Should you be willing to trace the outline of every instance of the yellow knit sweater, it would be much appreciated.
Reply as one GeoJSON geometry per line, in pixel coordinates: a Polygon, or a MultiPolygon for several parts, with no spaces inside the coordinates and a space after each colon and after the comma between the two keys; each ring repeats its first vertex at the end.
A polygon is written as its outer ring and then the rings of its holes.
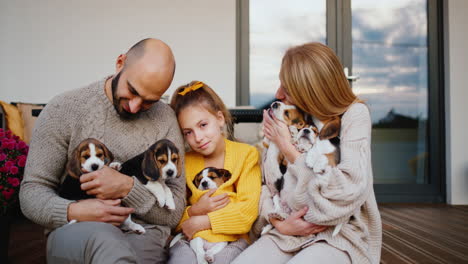
{"type": "MultiPolygon", "coordinates": [[[[226,140],[225,141],[225,153],[224,168],[230,171],[232,175],[230,180],[221,185],[213,195],[218,195],[224,193],[228,193],[231,201],[227,206],[214,212],[208,213],[211,225],[211,229],[197,232],[193,237],[201,237],[210,242],[235,241],[242,237],[249,242],[247,234],[258,215],[258,207],[261,189],[261,171],[258,163],[259,155],[257,149],[247,144],[226,140]]],[[[185,161],[186,180],[187,186],[191,191],[192,195],[188,199],[189,206],[186,207],[181,220],[176,230],[181,231],[181,224],[189,218],[188,211],[191,205],[197,202],[206,191],[199,190],[194,186],[193,181],[196,174],[205,168],[204,161],[204,157],[198,153],[192,151],[186,154],[185,161]]]]}

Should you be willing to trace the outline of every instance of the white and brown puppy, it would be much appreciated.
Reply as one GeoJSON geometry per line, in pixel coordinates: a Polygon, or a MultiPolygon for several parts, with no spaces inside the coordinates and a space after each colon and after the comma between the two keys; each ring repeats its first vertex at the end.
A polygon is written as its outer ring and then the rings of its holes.
{"type": "MultiPolygon", "coordinates": [[[[315,118],[314,119],[314,125],[318,128],[312,131],[315,133],[309,133],[303,136],[307,136],[314,140],[313,146],[307,152],[306,161],[306,165],[314,170],[317,175],[322,175],[328,166],[335,167],[340,161],[339,136],[341,125],[341,118],[335,117],[325,121],[321,121],[315,118]]],[[[321,177],[321,184],[327,184],[328,180],[324,177],[321,177]]]]}
{"type": "MultiPolygon", "coordinates": [[[[63,182],[60,186],[58,192],[59,196],[71,200],[80,200],[94,198],[94,196],[89,195],[81,189],[81,184],[79,179],[81,175],[87,173],[99,170],[106,165],[114,169],[118,170],[121,168],[121,164],[117,162],[113,162],[114,158],[112,153],[103,143],[96,139],[92,138],[87,138],[81,142],[74,150],[71,157],[68,161],[66,167],[67,174],[63,182]]],[[[129,215],[122,225],[121,229],[131,230],[140,234],[145,233],[145,229],[140,225],[133,222],[130,215],[129,215]]],[[[72,220],[70,223],[76,222],[76,220],[72,220]]]]}
{"type": "Polygon", "coordinates": [[[173,142],[167,139],[161,139],[149,147],[146,151],[122,164],[121,172],[125,174],[134,176],[142,182],[145,186],[156,198],[161,207],[165,207],[171,210],[175,210],[175,204],[172,192],[166,183],[167,180],[181,176],[182,168],[182,161],[178,149],[173,142]]]}
{"type": "MultiPolygon", "coordinates": [[[[282,189],[284,183],[284,179],[283,175],[286,173],[287,167],[287,161],[281,153],[276,145],[269,142],[265,137],[264,142],[264,149],[262,155],[262,166],[263,182],[268,188],[272,196],[276,212],[277,211],[281,211],[279,199],[279,193],[282,189]]],[[[274,116],[279,120],[287,125],[291,133],[291,142],[295,142],[296,136],[299,130],[307,126],[307,120],[305,115],[293,105],[287,105],[279,101],[271,103],[271,107],[268,111],[270,116],[274,116]]]]}
{"type": "MultiPolygon", "coordinates": [[[[194,185],[200,190],[216,189],[231,178],[231,173],[225,169],[221,169],[213,167],[206,167],[196,175],[193,181],[194,185]]],[[[229,242],[219,242],[215,243],[209,242],[204,239],[200,237],[196,237],[190,241],[190,246],[196,255],[198,264],[209,263],[214,262],[214,256],[227,246],[229,242]]],[[[169,246],[171,247],[184,236],[180,233],[174,237],[169,246]]]]}
{"type": "MultiPolygon", "coordinates": [[[[311,141],[312,147],[307,151],[306,158],[306,165],[313,169],[321,187],[327,187],[329,179],[326,173],[327,168],[336,166],[340,161],[339,135],[341,127],[341,117],[335,117],[323,122],[313,117],[315,128],[301,130],[298,134],[298,141],[304,143],[307,141],[311,141]]],[[[338,234],[342,227],[343,223],[341,223],[335,226],[332,236],[338,234]]]]}

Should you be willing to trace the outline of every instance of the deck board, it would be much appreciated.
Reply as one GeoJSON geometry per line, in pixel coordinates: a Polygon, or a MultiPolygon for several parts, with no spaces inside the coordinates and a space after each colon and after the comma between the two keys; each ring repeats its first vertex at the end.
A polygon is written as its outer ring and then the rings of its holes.
{"type": "MultiPolygon", "coordinates": [[[[468,206],[457,206],[434,204],[379,204],[383,225],[383,239],[381,263],[386,264],[435,263],[468,263],[468,206]]],[[[9,254],[10,263],[45,263],[45,245],[46,241],[41,227],[23,218],[17,218],[11,227],[9,254]]]]}

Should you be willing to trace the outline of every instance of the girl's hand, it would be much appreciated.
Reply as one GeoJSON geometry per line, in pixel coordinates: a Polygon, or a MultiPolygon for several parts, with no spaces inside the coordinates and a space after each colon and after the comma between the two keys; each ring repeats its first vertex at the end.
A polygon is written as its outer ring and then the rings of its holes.
{"type": "Polygon", "coordinates": [[[230,201],[229,196],[225,193],[211,197],[211,196],[217,189],[212,189],[207,192],[194,204],[189,208],[188,212],[189,216],[195,216],[206,215],[211,212],[218,210],[225,207],[230,201]]]}
{"type": "Polygon", "coordinates": [[[312,234],[316,234],[325,231],[329,226],[322,226],[307,222],[302,218],[307,212],[309,208],[305,207],[304,208],[291,214],[288,218],[282,221],[275,219],[271,218],[270,221],[275,228],[281,233],[285,235],[303,236],[307,236],[312,234]]]}
{"type": "Polygon", "coordinates": [[[284,155],[289,162],[294,163],[296,159],[300,156],[300,152],[296,150],[294,146],[291,142],[291,134],[287,125],[279,120],[275,116],[271,117],[268,112],[269,111],[264,110],[263,117],[264,122],[263,125],[263,130],[265,137],[275,144],[279,148],[280,152],[284,155]]]}
{"type": "Polygon", "coordinates": [[[192,239],[194,234],[200,231],[209,229],[211,228],[211,224],[208,216],[204,215],[205,216],[193,216],[184,222],[183,222],[181,226],[183,234],[187,237],[188,241],[192,239]]]}

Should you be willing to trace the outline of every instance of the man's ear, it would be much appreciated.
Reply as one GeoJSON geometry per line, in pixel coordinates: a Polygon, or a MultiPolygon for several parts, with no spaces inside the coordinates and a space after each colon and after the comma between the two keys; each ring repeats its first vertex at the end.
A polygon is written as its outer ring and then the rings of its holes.
{"type": "Polygon", "coordinates": [[[116,73],[120,72],[123,68],[125,64],[127,56],[125,55],[127,54],[121,54],[117,57],[116,66],[116,73]]]}
{"type": "Polygon", "coordinates": [[[325,121],[323,126],[319,134],[319,138],[322,140],[325,140],[333,138],[338,137],[340,132],[341,126],[341,118],[337,117],[334,117],[329,120],[325,121]]]}

